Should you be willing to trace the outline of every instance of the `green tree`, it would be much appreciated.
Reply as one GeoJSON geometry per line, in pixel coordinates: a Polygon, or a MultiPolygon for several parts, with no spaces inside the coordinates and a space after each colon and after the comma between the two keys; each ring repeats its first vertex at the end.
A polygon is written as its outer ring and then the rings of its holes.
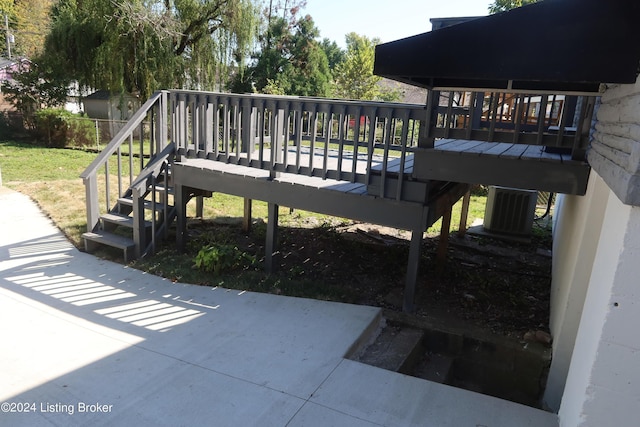
{"type": "Polygon", "coordinates": [[[63,84],[52,83],[62,81],[69,82],[56,75],[54,70],[34,63],[22,66],[23,68],[13,75],[13,79],[5,82],[1,85],[2,91],[7,100],[15,106],[16,110],[22,114],[23,122],[26,129],[34,130],[36,113],[43,108],[63,106],[67,97],[67,86],[63,84]]]}
{"type": "Polygon", "coordinates": [[[329,94],[331,76],[325,53],[317,40],[319,33],[311,17],[307,15],[297,20],[292,28],[284,17],[279,16],[271,18],[271,23],[266,31],[261,37],[261,50],[253,55],[253,64],[248,66],[243,74],[238,76],[231,87],[233,92],[253,92],[307,96],[325,96],[329,94]]]}
{"type": "Polygon", "coordinates": [[[328,61],[325,53],[321,46],[316,39],[319,37],[319,32],[310,16],[306,15],[297,22],[296,26],[296,30],[291,39],[290,56],[289,61],[291,65],[289,78],[290,84],[289,93],[293,95],[308,96],[328,96],[329,92],[331,77],[328,61]]]}
{"type": "Polygon", "coordinates": [[[53,0],[16,0],[14,9],[15,13],[15,26],[14,30],[15,40],[15,54],[29,58],[34,58],[41,54],[44,47],[44,43],[50,24],[50,14],[53,3],[53,0]]]}
{"type": "Polygon", "coordinates": [[[352,32],[346,35],[347,50],[344,61],[337,65],[334,74],[335,84],[334,95],[343,98],[350,99],[373,100],[381,100],[394,101],[398,99],[399,95],[397,91],[393,91],[382,88],[379,84],[381,77],[374,75],[373,72],[375,53],[375,45],[379,43],[378,38],[370,39],[352,32]]]}
{"type": "Polygon", "coordinates": [[[530,4],[535,3],[540,0],[496,0],[491,4],[489,6],[489,13],[492,14],[499,13],[530,4]]]}
{"type": "Polygon", "coordinates": [[[59,0],[53,8],[51,30],[47,38],[44,60],[57,69],[61,70],[84,86],[140,94],[144,99],[157,89],[177,87],[201,89],[214,89],[230,64],[223,61],[241,61],[252,42],[258,10],[250,0],[77,0],[59,0]]]}
{"type": "Polygon", "coordinates": [[[321,46],[326,56],[328,61],[329,69],[333,72],[337,65],[344,61],[346,55],[345,51],[340,48],[335,41],[331,41],[329,38],[324,38],[321,43],[321,46]]]}

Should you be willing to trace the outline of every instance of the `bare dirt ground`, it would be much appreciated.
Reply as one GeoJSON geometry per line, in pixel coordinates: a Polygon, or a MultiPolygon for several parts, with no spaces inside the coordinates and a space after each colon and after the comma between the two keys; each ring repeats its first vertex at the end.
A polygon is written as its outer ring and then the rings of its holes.
{"type": "MultiPolygon", "coordinates": [[[[551,273],[550,240],[544,233],[537,232],[529,243],[517,243],[467,233],[463,238],[454,233],[450,236],[446,264],[440,268],[436,265],[435,255],[439,237],[425,237],[419,275],[415,316],[431,316],[435,313],[468,322],[491,333],[522,339],[527,333],[548,332],[549,304],[551,273]]],[[[301,296],[377,306],[396,311],[401,311],[408,250],[408,232],[360,223],[340,223],[336,225],[325,224],[315,228],[300,228],[280,227],[277,263],[279,271],[266,278],[259,267],[253,268],[247,281],[264,282],[256,290],[288,295],[301,296]]],[[[227,241],[260,260],[264,253],[264,224],[257,223],[249,234],[240,231],[240,226],[201,223],[189,225],[198,245],[198,236],[205,235],[216,241],[222,234],[227,241]]],[[[239,277],[250,273],[246,271],[228,273],[239,277]]],[[[225,285],[224,275],[218,283],[225,285]]],[[[209,285],[217,284],[207,281],[200,284],[209,285]]]]}

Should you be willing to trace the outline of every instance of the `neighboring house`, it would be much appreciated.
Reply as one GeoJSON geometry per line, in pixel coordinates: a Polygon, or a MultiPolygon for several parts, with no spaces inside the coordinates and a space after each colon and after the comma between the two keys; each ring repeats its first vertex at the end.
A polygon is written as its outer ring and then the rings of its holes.
{"type": "Polygon", "coordinates": [[[426,89],[387,79],[383,78],[378,84],[381,87],[388,90],[397,91],[402,95],[398,102],[409,104],[417,104],[424,105],[427,97],[427,91],[426,89]]]}
{"type": "Polygon", "coordinates": [[[116,134],[133,115],[140,106],[140,102],[138,98],[129,94],[114,93],[103,90],[99,90],[82,99],[84,110],[88,117],[98,120],[102,132],[104,137],[110,139],[116,134]]]}

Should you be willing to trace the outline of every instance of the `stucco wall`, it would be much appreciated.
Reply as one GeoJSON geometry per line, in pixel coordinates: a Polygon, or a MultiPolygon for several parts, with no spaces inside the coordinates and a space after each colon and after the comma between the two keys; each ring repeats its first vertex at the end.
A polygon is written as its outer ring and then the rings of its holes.
{"type": "Polygon", "coordinates": [[[588,193],[582,200],[566,198],[561,209],[562,215],[557,224],[556,239],[568,239],[572,242],[559,241],[554,248],[554,272],[552,299],[552,331],[554,335],[554,360],[550,374],[550,387],[544,398],[556,403],[567,361],[570,357],[559,413],[560,427],[591,426],[637,426],[640,416],[640,334],[637,330],[640,323],[640,102],[640,81],[633,85],[609,86],[602,97],[588,159],[593,171],[588,193]],[[576,337],[571,351],[572,333],[576,337]],[[579,315],[579,325],[574,321],[579,315]]]}
{"type": "Polygon", "coordinates": [[[559,415],[560,426],[637,426],[640,414],[640,335],[637,330],[640,321],[640,208],[623,204],[612,191],[606,203],[604,225],[593,264],[592,271],[559,415]]]}
{"type": "Polygon", "coordinates": [[[555,411],[559,409],[572,355],[594,259],[600,237],[606,203],[610,190],[599,176],[593,172],[590,177],[589,184],[585,196],[559,196],[556,207],[554,230],[553,260],[550,317],[550,326],[553,339],[553,357],[543,401],[548,408],[555,411]]]}

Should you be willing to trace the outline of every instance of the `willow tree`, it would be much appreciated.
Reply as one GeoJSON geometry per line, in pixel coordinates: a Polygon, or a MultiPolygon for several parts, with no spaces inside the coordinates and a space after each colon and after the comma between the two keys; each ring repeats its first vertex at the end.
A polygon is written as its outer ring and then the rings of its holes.
{"type": "Polygon", "coordinates": [[[52,10],[51,30],[47,38],[45,56],[41,59],[84,86],[120,92],[125,91],[138,94],[145,98],[156,90],[164,88],[181,88],[214,89],[219,81],[218,77],[226,74],[231,61],[241,62],[252,43],[259,12],[251,0],[60,0],[52,10]]]}

